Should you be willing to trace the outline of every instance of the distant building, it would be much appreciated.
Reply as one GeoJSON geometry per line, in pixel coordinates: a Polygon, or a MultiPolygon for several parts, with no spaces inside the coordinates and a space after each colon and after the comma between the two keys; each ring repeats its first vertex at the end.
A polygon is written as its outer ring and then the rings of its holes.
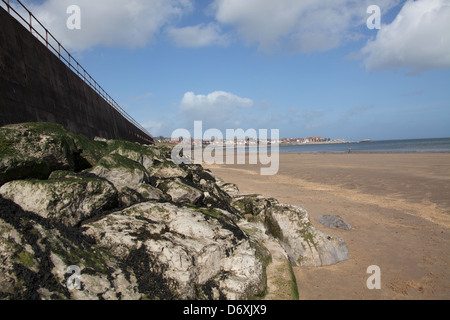
{"type": "Polygon", "coordinates": [[[323,142],[324,141],[322,137],[310,137],[308,138],[309,142],[317,142],[315,143],[319,142],[323,142]]]}

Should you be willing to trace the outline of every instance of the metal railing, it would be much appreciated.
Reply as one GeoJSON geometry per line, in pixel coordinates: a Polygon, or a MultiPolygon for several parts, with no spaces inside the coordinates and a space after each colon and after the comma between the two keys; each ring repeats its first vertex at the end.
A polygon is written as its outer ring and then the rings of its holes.
{"type": "Polygon", "coordinates": [[[21,22],[18,18],[20,18],[30,32],[39,40],[64,63],[72,70],[87,84],[104,99],[107,103],[121,114],[127,120],[150,137],[153,136],[135,120],[124,110],[120,106],[98,83],[80,64],[61,44],[35,16],[24,6],[20,0],[0,0],[6,5],[6,9],[9,14],[17,20],[21,22]],[[14,8],[9,2],[15,2],[21,6],[26,12],[28,16],[26,18],[14,8]],[[37,30],[38,27],[42,28],[42,32],[37,30]],[[16,18],[13,13],[17,16],[16,18]]]}

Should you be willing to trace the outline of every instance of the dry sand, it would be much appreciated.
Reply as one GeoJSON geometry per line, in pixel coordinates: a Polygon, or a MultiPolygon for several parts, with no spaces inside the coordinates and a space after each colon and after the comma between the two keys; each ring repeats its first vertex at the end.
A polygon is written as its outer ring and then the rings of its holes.
{"type": "Polygon", "coordinates": [[[259,166],[241,165],[204,165],[227,182],[236,183],[242,192],[262,194],[273,197],[284,203],[302,205],[308,210],[312,222],[319,230],[344,238],[349,248],[350,259],[333,266],[321,267],[294,267],[301,299],[450,299],[450,293],[450,229],[450,154],[295,154],[281,153],[280,158],[280,169],[278,174],[273,176],[260,176],[259,166]],[[353,227],[348,231],[326,228],[314,219],[323,214],[340,215],[353,227]],[[369,290],[365,284],[368,278],[367,267],[377,265],[381,270],[381,290],[369,290]]]}

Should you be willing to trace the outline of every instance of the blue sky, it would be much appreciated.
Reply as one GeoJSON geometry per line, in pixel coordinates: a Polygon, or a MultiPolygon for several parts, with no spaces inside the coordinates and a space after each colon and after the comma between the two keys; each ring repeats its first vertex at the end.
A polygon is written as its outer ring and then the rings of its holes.
{"type": "Polygon", "coordinates": [[[43,0],[25,2],[35,14],[124,109],[155,136],[169,136],[177,128],[192,130],[194,120],[202,120],[204,129],[280,129],[280,137],[303,137],[318,136],[351,140],[450,137],[450,0],[425,0],[411,1],[389,0],[352,1],[348,0],[321,1],[299,0],[217,0],[211,1],[189,0],[94,0],[43,0]],[[381,30],[368,30],[366,23],[368,5],[378,5],[381,9],[381,30]],[[69,16],[65,9],[72,4],[80,6],[81,30],[70,30],[65,26],[69,16]]]}

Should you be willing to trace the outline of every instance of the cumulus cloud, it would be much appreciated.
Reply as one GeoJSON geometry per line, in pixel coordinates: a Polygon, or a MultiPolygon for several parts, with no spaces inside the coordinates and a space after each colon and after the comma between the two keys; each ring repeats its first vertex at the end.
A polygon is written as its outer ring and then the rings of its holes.
{"type": "Polygon", "coordinates": [[[193,125],[193,121],[200,120],[204,122],[205,127],[222,129],[226,127],[233,128],[241,124],[239,120],[244,116],[246,110],[251,109],[255,104],[253,100],[248,98],[243,98],[229,92],[220,91],[216,91],[206,95],[198,94],[198,95],[193,92],[186,92],[180,104],[180,118],[184,119],[189,125],[193,125]]]}
{"type": "Polygon", "coordinates": [[[47,0],[41,3],[26,1],[26,5],[34,14],[64,46],[71,50],[81,51],[98,45],[134,47],[144,46],[155,38],[163,26],[192,10],[191,0],[135,0],[131,1],[125,0],[47,0]],[[67,12],[67,8],[71,5],[78,5],[81,10],[81,30],[69,30],[66,25],[67,20],[70,16],[67,12]]]}
{"type": "Polygon", "coordinates": [[[234,108],[245,107],[250,107],[253,105],[253,101],[248,98],[242,98],[234,94],[228,92],[220,91],[216,91],[207,95],[197,95],[193,92],[189,92],[185,93],[181,103],[182,110],[188,111],[192,111],[197,110],[202,112],[206,112],[210,111],[214,112],[225,109],[229,110],[234,108]]]}
{"type": "Polygon", "coordinates": [[[169,36],[176,45],[182,47],[202,47],[214,45],[221,46],[225,46],[229,43],[229,39],[227,35],[222,34],[221,29],[219,25],[215,23],[211,23],[207,24],[200,24],[195,26],[191,26],[179,28],[173,27],[168,28],[167,32],[169,36]]]}
{"type": "MultiPolygon", "coordinates": [[[[297,52],[325,51],[339,46],[347,42],[361,37],[355,30],[366,22],[367,16],[366,10],[369,5],[373,4],[373,0],[363,0],[359,1],[347,0],[306,0],[302,1],[294,0],[245,0],[215,0],[213,6],[216,18],[219,23],[233,27],[242,38],[249,44],[256,44],[263,50],[272,50],[275,46],[297,52]]],[[[398,0],[379,0],[378,5],[386,12],[400,1],[398,0]]]]}
{"type": "Polygon", "coordinates": [[[375,40],[368,42],[361,52],[365,55],[365,66],[368,71],[377,71],[385,69],[397,69],[405,67],[411,69],[414,74],[428,69],[443,68],[450,68],[450,0],[422,0],[414,1],[408,0],[404,5],[397,17],[390,25],[383,25],[375,40]]]}
{"type": "MultiPolygon", "coordinates": [[[[257,44],[261,50],[272,51],[275,47],[294,52],[309,52],[330,50],[348,42],[361,38],[360,27],[365,24],[367,17],[366,7],[373,4],[373,0],[276,0],[215,0],[202,12],[214,19],[211,23],[199,21],[195,25],[178,26],[184,17],[194,12],[198,4],[193,0],[46,0],[39,2],[28,0],[26,4],[32,11],[69,50],[83,51],[98,45],[129,47],[141,47],[151,42],[160,34],[167,36],[179,47],[227,46],[234,39],[239,38],[249,44],[257,44]],[[65,26],[69,16],[66,11],[71,4],[81,7],[81,30],[70,30],[65,26]]],[[[402,0],[377,0],[377,4],[381,7],[383,12],[387,12],[402,0]]]]}

